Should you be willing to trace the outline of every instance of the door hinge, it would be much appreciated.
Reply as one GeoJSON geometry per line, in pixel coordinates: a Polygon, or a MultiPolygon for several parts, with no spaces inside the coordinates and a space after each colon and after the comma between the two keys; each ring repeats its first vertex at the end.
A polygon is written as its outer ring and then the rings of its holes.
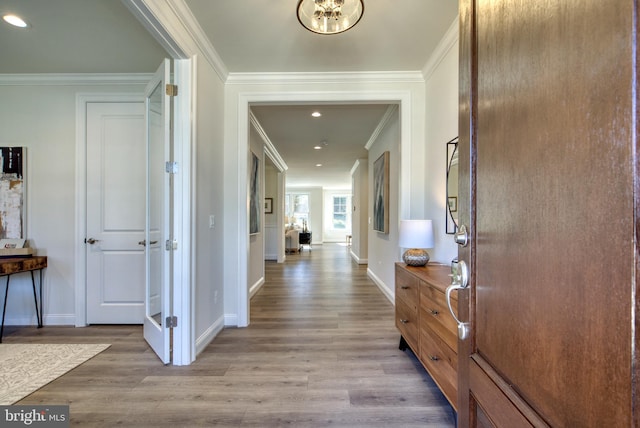
{"type": "Polygon", "coordinates": [[[178,248],[178,244],[177,240],[173,239],[175,240],[166,240],[165,245],[165,247],[166,251],[177,250],[178,248]]]}
{"type": "Polygon", "coordinates": [[[166,318],[165,327],[168,328],[176,328],[178,325],[178,320],[177,316],[167,316],[166,318]]]}
{"type": "Polygon", "coordinates": [[[179,169],[178,163],[173,161],[167,161],[165,165],[165,171],[170,174],[177,174],[179,169]]]}
{"type": "Polygon", "coordinates": [[[176,85],[170,84],[166,84],[166,95],[174,97],[178,95],[178,86],[176,85]]]}

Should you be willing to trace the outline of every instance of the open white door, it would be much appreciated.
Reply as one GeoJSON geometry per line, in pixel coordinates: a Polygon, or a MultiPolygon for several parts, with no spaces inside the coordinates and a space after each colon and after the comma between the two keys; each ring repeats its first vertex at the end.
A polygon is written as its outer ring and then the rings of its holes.
{"type": "Polygon", "coordinates": [[[171,212],[170,208],[171,182],[167,168],[171,159],[171,99],[166,93],[166,86],[170,81],[170,61],[165,59],[145,89],[146,111],[147,166],[145,248],[146,290],[144,328],[144,338],[164,363],[168,365],[171,361],[170,329],[167,325],[167,319],[171,317],[171,225],[171,212]]]}

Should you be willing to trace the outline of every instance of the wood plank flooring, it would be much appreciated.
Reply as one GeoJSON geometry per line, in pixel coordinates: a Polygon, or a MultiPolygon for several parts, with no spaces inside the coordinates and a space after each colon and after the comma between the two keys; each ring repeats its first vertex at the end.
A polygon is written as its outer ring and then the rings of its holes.
{"type": "Polygon", "coordinates": [[[198,427],[202,426],[243,427],[453,427],[454,421],[450,406],[411,352],[398,351],[399,334],[394,325],[394,308],[366,275],[366,266],[358,266],[350,260],[347,246],[327,244],[287,256],[285,264],[267,262],[265,286],[251,301],[251,326],[243,329],[226,328],[189,367],[163,366],[143,340],[140,326],[46,327],[42,329],[6,327],[4,343],[112,343],[108,350],[22,400],[19,404],[69,404],[72,426],[91,427],[198,427]]]}

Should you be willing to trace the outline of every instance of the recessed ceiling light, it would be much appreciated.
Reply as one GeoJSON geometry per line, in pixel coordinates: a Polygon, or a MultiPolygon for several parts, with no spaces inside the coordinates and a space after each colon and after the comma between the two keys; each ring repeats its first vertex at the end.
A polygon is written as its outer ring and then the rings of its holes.
{"type": "Polygon", "coordinates": [[[3,20],[8,23],[12,25],[17,27],[24,28],[28,27],[28,24],[23,19],[16,15],[10,14],[6,14],[8,15],[3,15],[3,20]]]}
{"type": "Polygon", "coordinates": [[[320,167],[323,165],[321,164],[316,164],[316,167],[320,167]]]}
{"type": "Polygon", "coordinates": [[[322,114],[320,112],[316,111],[311,114],[312,116],[317,118],[318,117],[322,116],[322,114]]]}
{"type": "Polygon", "coordinates": [[[323,147],[316,145],[318,146],[314,146],[314,149],[317,150],[321,150],[322,148],[323,147]]]}

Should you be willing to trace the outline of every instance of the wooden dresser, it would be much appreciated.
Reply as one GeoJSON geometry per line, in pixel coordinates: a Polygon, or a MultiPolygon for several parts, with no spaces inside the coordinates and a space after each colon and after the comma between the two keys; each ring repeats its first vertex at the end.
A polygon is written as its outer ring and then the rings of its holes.
{"type": "MultiPolygon", "coordinates": [[[[446,302],[445,291],[450,282],[450,267],[446,265],[430,264],[424,267],[416,267],[408,266],[403,263],[396,263],[395,272],[395,293],[396,325],[402,335],[401,349],[405,342],[418,358],[457,412],[457,325],[450,313],[446,302]]],[[[452,293],[452,306],[457,316],[457,293],[452,293]]]]}

